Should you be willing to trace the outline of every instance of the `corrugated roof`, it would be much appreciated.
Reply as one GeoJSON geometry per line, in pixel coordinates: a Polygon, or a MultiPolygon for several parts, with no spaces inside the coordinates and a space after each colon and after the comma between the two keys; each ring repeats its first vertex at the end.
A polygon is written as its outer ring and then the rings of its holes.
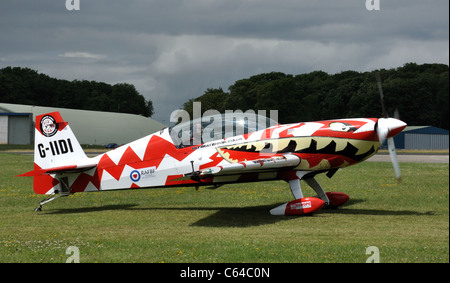
{"type": "Polygon", "coordinates": [[[69,123],[78,140],[82,144],[106,144],[111,143],[124,144],[135,140],[160,130],[167,126],[152,119],[138,115],[121,113],[81,110],[62,108],[36,106],[16,104],[0,103],[0,112],[25,113],[33,113],[33,121],[36,115],[57,111],[61,113],[63,119],[69,123]]]}
{"type": "Polygon", "coordinates": [[[448,136],[449,132],[448,130],[432,126],[408,126],[401,132],[408,133],[428,134],[441,134],[445,135],[446,133],[448,136]]]}

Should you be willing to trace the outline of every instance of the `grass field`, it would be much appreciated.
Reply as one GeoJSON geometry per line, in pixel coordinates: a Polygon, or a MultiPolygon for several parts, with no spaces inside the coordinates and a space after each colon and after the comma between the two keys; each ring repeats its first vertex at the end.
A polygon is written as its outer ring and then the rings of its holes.
{"type": "MultiPolygon", "coordinates": [[[[338,210],[323,210],[311,216],[297,217],[273,216],[268,213],[270,209],[293,199],[287,183],[281,181],[226,185],[216,190],[185,188],[169,188],[90,193],[82,193],[59,199],[44,206],[42,212],[33,212],[43,196],[34,194],[32,187],[32,178],[18,178],[13,176],[33,169],[32,156],[0,153],[0,262],[51,262],[64,263],[72,254],[66,254],[67,247],[74,246],[79,249],[80,262],[205,262],[209,263],[222,262],[349,262],[364,263],[371,256],[365,252],[370,245],[379,248],[379,262],[449,262],[449,164],[437,164],[401,163],[403,178],[403,183],[397,185],[391,164],[382,162],[367,162],[338,171],[331,180],[322,175],[317,178],[326,191],[341,191],[350,195],[350,201],[338,210]]],[[[305,196],[314,196],[314,191],[302,182],[305,196]]]]}

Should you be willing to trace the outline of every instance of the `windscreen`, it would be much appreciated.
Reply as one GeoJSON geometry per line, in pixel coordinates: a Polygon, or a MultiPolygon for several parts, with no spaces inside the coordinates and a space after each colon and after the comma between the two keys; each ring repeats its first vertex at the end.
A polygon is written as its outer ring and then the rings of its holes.
{"type": "Polygon", "coordinates": [[[247,134],[279,124],[275,121],[265,116],[252,113],[233,112],[233,113],[220,114],[202,117],[187,122],[181,123],[170,128],[169,131],[174,144],[178,148],[198,145],[209,142],[246,134],[247,134]]]}

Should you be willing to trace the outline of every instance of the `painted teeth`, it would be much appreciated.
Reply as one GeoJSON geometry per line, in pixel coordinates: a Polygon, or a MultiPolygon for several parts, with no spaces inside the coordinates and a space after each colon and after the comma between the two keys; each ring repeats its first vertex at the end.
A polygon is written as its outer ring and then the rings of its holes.
{"type": "Polygon", "coordinates": [[[232,154],[223,150],[224,149],[243,152],[264,153],[270,154],[291,152],[298,153],[311,153],[336,154],[345,156],[353,159],[359,161],[374,153],[378,148],[380,144],[376,141],[368,141],[337,138],[325,137],[297,137],[295,138],[289,138],[268,140],[264,140],[229,146],[226,146],[218,149],[219,154],[225,159],[230,162],[237,162],[238,160],[233,158],[232,154]]]}

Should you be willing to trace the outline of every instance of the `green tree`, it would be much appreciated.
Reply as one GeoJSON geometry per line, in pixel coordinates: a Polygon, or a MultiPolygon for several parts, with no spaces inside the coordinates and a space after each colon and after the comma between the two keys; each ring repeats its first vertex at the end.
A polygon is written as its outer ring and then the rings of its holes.
{"type": "Polygon", "coordinates": [[[136,89],[132,84],[119,84],[112,86],[108,84],[101,82],[82,80],[69,81],[52,78],[44,74],[40,74],[36,71],[28,68],[12,67],[6,67],[0,70],[0,102],[67,108],[92,110],[130,113],[143,115],[149,118],[153,113],[153,104],[151,100],[146,100],[136,89]]]}
{"type": "Polygon", "coordinates": [[[203,95],[194,99],[190,99],[190,100],[183,104],[183,109],[189,113],[190,117],[193,117],[193,102],[201,102],[201,109],[202,111],[201,116],[205,111],[213,109],[217,110],[221,113],[224,113],[226,109],[225,106],[225,102],[229,94],[224,92],[222,88],[218,88],[216,89],[212,88],[208,88],[203,95]]]}

